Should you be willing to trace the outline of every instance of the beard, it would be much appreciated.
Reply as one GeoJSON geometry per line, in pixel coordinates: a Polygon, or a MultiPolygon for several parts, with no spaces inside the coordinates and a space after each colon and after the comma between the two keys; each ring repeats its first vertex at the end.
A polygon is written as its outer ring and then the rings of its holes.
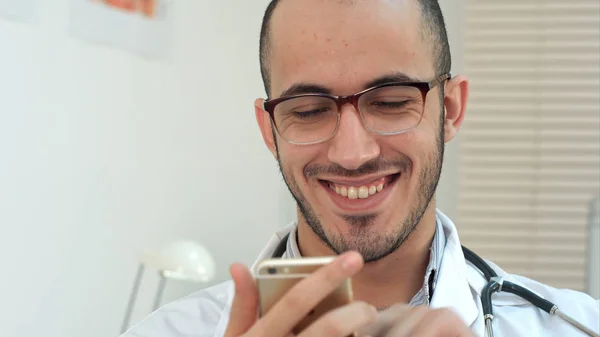
{"type": "MultiPolygon", "coordinates": [[[[277,141],[275,145],[279,169],[288,188],[295,200],[302,216],[311,229],[334,253],[339,254],[352,250],[359,252],[366,263],[376,262],[397,250],[417,227],[422,217],[430,205],[438,185],[441,174],[444,151],[444,115],[442,112],[436,142],[436,146],[419,174],[415,202],[410,207],[407,216],[394,225],[391,231],[383,233],[372,230],[370,225],[376,221],[378,216],[376,213],[360,215],[340,215],[347,224],[349,229],[347,234],[327,233],[319,217],[310,203],[306,199],[292,173],[284,168],[280,159],[277,141]]],[[[304,173],[307,178],[326,173],[342,177],[355,177],[394,168],[400,169],[403,174],[412,170],[412,163],[404,154],[388,161],[381,158],[373,159],[355,170],[347,170],[337,164],[327,165],[309,165],[305,167],[304,173]]]]}

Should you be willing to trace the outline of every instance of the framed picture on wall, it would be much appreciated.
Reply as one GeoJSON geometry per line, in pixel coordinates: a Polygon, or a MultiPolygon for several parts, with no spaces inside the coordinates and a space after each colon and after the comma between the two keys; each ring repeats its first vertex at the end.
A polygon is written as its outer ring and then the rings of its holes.
{"type": "Polygon", "coordinates": [[[170,56],[172,24],[172,0],[72,0],[70,20],[70,33],[75,37],[125,50],[147,58],[166,61],[170,56]]]}
{"type": "Polygon", "coordinates": [[[158,0],[88,0],[90,1],[100,3],[110,7],[110,8],[123,11],[127,13],[134,14],[140,14],[148,18],[157,18],[158,8],[160,1],[158,0]]]}

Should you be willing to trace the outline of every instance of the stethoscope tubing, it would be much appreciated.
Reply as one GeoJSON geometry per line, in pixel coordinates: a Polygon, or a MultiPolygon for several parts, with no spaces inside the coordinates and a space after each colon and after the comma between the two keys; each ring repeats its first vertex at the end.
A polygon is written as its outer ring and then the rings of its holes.
{"type": "Polygon", "coordinates": [[[477,268],[481,271],[488,282],[484,287],[481,294],[482,309],[484,317],[485,327],[487,337],[494,337],[492,323],[494,318],[493,314],[492,295],[498,292],[507,292],[520,297],[530,302],[535,306],[551,315],[556,316],[591,337],[600,337],[600,335],[585,326],[573,318],[559,310],[558,306],[521,286],[511,282],[501,279],[496,273],[482,258],[464,246],[462,248],[465,258],[477,268]]]}

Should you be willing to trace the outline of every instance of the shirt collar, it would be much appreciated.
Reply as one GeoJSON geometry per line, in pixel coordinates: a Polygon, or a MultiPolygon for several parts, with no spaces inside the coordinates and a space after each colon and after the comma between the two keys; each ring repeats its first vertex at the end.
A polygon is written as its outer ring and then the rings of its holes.
{"type": "MultiPolygon", "coordinates": [[[[429,305],[437,284],[438,276],[438,272],[442,263],[444,251],[446,244],[446,238],[441,221],[437,215],[436,217],[436,227],[434,237],[430,249],[430,257],[424,278],[423,286],[415,295],[410,302],[410,305],[416,306],[421,305],[429,305]]],[[[297,226],[294,226],[291,231],[287,241],[286,250],[282,258],[300,258],[301,256],[297,240],[297,226]]]]}

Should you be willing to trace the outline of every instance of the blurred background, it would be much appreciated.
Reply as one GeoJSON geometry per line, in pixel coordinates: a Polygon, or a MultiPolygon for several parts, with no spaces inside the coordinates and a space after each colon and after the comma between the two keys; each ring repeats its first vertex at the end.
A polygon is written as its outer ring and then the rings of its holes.
{"type": "MultiPolygon", "coordinates": [[[[269,152],[265,148],[254,119],[253,100],[264,95],[258,64],[258,34],[267,0],[179,1],[172,7],[171,53],[169,60],[152,60],[117,48],[73,38],[69,32],[70,0],[38,1],[35,14],[26,21],[0,16],[0,203],[0,336],[93,337],[117,336],[142,250],[155,250],[178,239],[191,239],[203,245],[215,257],[216,273],[211,282],[203,284],[168,281],[163,303],[227,279],[229,263],[236,261],[251,264],[272,233],[295,218],[295,208],[269,152]]],[[[554,285],[584,291],[599,298],[598,267],[599,263],[597,201],[600,188],[600,7],[598,0],[532,0],[506,1],[442,0],[453,56],[453,74],[464,73],[471,78],[471,97],[466,121],[460,137],[448,145],[437,206],[456,221],[464,244],[508,270],[554,285]]],[[[144,276],[131,321],[136,323],[150,312],[159,274],[149,271],[144,276]]]]}

